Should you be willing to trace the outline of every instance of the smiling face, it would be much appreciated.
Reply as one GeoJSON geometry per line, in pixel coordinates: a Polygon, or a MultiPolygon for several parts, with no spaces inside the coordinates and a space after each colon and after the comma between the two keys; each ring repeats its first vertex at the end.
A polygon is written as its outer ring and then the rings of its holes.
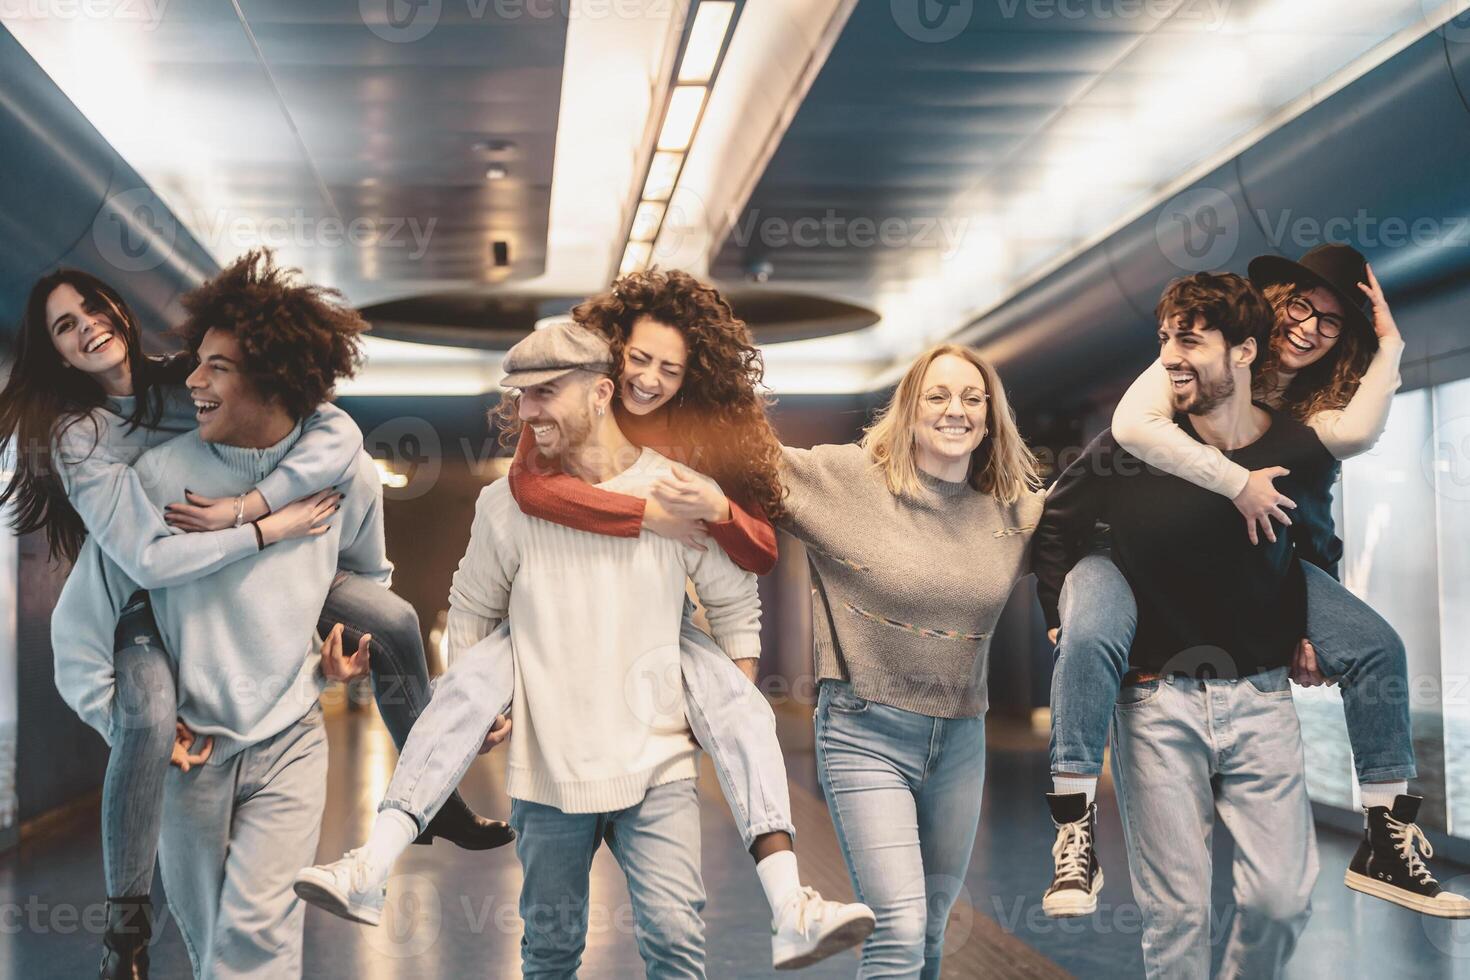
{"type": "Polygon", "coordinates": [[[678,329],[644,315],[634,323],[624,347],[620,386],[620,395],[623,407],[634,415],[649,415],[668,403],[678,391],[684,382],[687,367],[688,349],[683,335],[678,329]]]}
{"type": "Polygon", "coordinates": [[[1293,372],[1299,372],[1324,358],[1336,345],[1344,328],[1345,316],[1341,305],[1332,293],[1320,287],[1296,291],[1294,295],[1306,300],[1317,313],[1300,322],[1296,321],[1287,311],[1289,300],[1278,304],[1275,311],[1277,322],[1274,343],[1282,369],[1293,372]],[[1332,337],[1324,337],[1319,330],[1325,321],[1329,330],[1335,326],[1338,332],[1332,337]]]}
{"type": "Polygon", "coordinates": [[[71,284],[63,283],[52,291],[46,301],[46,320],[51,340],[58,353],[71,367],[90,375],[98,375],[116,371],[127,361],[128,353],[123,331],[113,320],[105,304],[95,300],[89,300],[71,284]]]}
{"type": "Polygon", "coordinates": [[[943,354],[929,365],[922,380],[913,427],[917,462],[926,470],[945,468],[965,460],[977,449],[985,435],[988,406],[988,394],[984,377],[979,369],[970,361],[952,354],[943,354]]]}
{"type": "Polygon", "coordinates": [[[279,404],[267,398],[242,369],[243,354],[234,333],[211,328],[204,336],[197,353],[200,364],[185,381],[195,405],[200,436],[204,441],[239,446],[270,445],[271,434],[278,430],[284,410],[279,404]]]}
{"type": "Polygon", "coordinates": [[[517,401],[517,411],[520,421],[530,426],[538,451],[549,459],[565,459],[586,445],[591,435],[597,407],[610,398],[612,385],[609,379],[582,371],[573,371],[549,382],[521,389],[517,401]]]}
{"type": "Polygon", "coordinates": [[[1196,415],[1208,414],[1236,394],[1238,369],[1247,372],[1254,353],[1254,339],[1248,339],[1236,349],[1229,346],[1223,333],[1206,327],[1203,316],[1196,316],[1192,321],[1180,314],[1164,320],[1159,327],[1160,359],[1169,375],[1175,411],[1196,415]]]}

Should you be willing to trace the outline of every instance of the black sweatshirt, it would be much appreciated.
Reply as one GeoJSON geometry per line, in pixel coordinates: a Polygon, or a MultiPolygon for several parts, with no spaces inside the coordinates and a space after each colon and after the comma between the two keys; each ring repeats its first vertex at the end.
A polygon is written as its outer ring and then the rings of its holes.
{"type": "MultiPolygon", "coordinates": [[[[1318,499],[1322,487],[1330,488],[1337,463],[1308,426],[1258,405],[1272,415],[1270,427],[1256,442],[1225,454],[1250,470],[1282,465],[1292,472],[1274,481],[1277,489],[1300,504],[1288,534],[1277,524],[1277,541],[1250,544],[1243,519],[1230,500],[1155,469],[1123,450],[1106,429],[1059,478],[1049,494],[1033,543],[1039,595],[1049,627],[1059,626],[1058,597],[1067,572],[1087,553],[1097,521],[1111,527],[1112,557],[1131,585],[1138,609],[1138,625],[1130,661],[1133,668],[1153,672],[1179,671],[1196,676],[1239,677],[1288,663],[1305,629],[1305,595],[1298,555],[1331,571],[1337,559],[1327,543],[1334,540],[1330,508],[1318,499]]],[[[1190,436],[1199,439],[1186,414],[1175,419],[1190,436]]]]}

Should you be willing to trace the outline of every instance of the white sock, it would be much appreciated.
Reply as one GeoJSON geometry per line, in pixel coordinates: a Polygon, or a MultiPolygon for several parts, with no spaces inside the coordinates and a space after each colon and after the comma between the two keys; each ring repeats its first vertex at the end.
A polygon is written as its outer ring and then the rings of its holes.
{"type": "Polygon", "coordinates": [[[402,810],[389,807],[378,812],[368,839],[362,848],[363,856],[376,883],[386,881],[394,864],[411,843],[418,837],[420,832],[414,819],[402,810]]]}
{"type": "Polygon", "coordinates": [[[1094,802],[1098,777],[1094,777],[1066,774],[1053,774],[1054,794],[1061,795],[1080,793],[1085,793],[1089,805],[1094,802]]]}
{"type": "Polygon", "coordinates": [[[793,851],[781,851],[760,860],[756,865],[756,871],[773,913],[773,918],[779,915],[789,898],[800,889],[797,857],[793,851]]]}
{"type": "Polygon", "coordinates": [[[1379,806],[1393,808],[1396,797],[1407,793],[1407,781],[1397,781],[1395,782],[1360,783],[1360,794],[1366,822],[1366,812],[1370,807],[1379,806]]]}

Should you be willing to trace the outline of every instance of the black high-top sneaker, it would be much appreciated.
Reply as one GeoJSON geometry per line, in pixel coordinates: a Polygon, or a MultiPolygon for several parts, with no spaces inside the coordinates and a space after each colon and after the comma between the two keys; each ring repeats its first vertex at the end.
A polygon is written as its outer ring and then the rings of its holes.
{"type": "Polygon", "coordinates": [[[1054,860],[1054,878],[1043,898],[1043,910],[1050,917],[1074,917],[1093,913],[1097,906],[1097,897],[1104,883],[1103,874],[1097,860],[1095,846],[1096,820],[1096,805],[1088,803],[1086,794],[1046,794],[1052,820],[1057,829],[1057,837],[1052,849],[1054,860]]]}
{"type": "Polygon", "coordinates": [[[1423,798],[1399,794],[1393,807],[1370,807],[1367,811],[1368,824],[1363,839],[1346,873],[1345,880],[1347,887],[1427,915],[1450,918],[1470,918],[1470,899],[1442,889],[1422,859],[1433,856],[1432,847],[1415,821],[1423,798]]]}
{"type": "Polygon", "coordinates": [[[149,965],[149,945],[152,935],[152,921],[153,913],[149,896],[109,898],[107,906],[107,926],[103,938],[104,950],[99,973],[101,980],[147,980],[149,965]]]}

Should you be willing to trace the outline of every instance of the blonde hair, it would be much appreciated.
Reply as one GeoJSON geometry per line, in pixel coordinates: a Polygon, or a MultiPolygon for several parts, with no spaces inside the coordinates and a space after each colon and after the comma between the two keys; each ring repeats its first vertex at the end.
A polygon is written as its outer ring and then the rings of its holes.
{"type": "Polygon", "coordinates": [[[967,360],[981,372],[988,393],[987,432],[973,453],[967,482],[975,489],[993,496],[1008,505],[1042,486],[1036,458],[1021,438],[1000,378],[992,366],[970,347],[943,343],[922,353],[906,371],[889,402],[866,429],[861,443],[873,465],[882,468],[888,488],[893,494],[921,495],[926,492],[917,467],[913,429],[918,417],[922,383],[929,366],[940,357],[951,355],[967,360]]]}

